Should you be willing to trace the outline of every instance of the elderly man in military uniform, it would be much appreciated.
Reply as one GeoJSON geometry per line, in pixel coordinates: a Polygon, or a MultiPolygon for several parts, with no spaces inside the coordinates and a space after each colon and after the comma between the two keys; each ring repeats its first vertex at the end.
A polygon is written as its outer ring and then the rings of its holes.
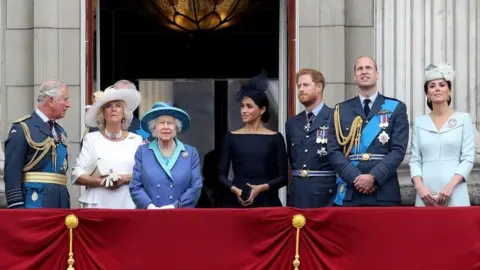
{"type": "Polygon", "coordinates": [[[354,80],[359,89],[359,95],[335,106],[328,138],[329,159],[338,175],[337,182],[337,192],[334,203],[340,206],[394,206],[399,204],[401,200],[397,169],[403,160],[405,155],[409,136],[409,126],[405,104],[395,99],[383,96],[378,92],[376,83],[378,76],[377,66],[372,57],[359,57],[354,66],[354,80]]]}
{"type": "Polygon", "coordinates": [[[286,131],[287,151],[292,170],[293,177],[291,182],[288,187],[288,196],[287,200],[289,206],[300,208],[312,208],[328,206],[332,204],[334,195],[336,191],[336,173],[328,160],[327,145],[327,134],[329,126],[329,120],[332,114],[332,109],[323,103],[323,93],[325,85],[325,80],[323,74],[319,71],[312,69],[302,69],[296,75],[296,79],[299,101],[305,106],[305,110],[286,122],[286,131]]]}
{"type": "Polygon", "coordinates": [[[37,98],[38,108],[30,115],[24,116],[13,123],[5,144],[5,169],[4,173],[6,196],[8,208],[70,208],[69,194],[67,189],[68,149],[69,144],[66,131],[55,121],[64,117],[70,105],[67,84],[57,80],[51,80],[44,83],[40,86],[37,98]]]}

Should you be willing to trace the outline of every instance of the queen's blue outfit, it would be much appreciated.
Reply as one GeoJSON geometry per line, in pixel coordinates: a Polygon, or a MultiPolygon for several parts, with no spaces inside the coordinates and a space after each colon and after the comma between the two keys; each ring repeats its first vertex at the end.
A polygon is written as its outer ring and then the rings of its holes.
{"type": "MultiPolygon", "coordinates": [[[[195,207],[199,198],[202,187],[202,180],[198,153],[195,147],[184,144],[175,137],[175,150],[170,158],[163,157],[158,145],[158,139],[155,139],[149,143],[140,146],[136,152],[135,157],[135,165],[133,171],[132,180],[129,185],[131,197],[137,208],[141,209],[152,208],[191,208],[195,207]]],[[[186,112],[182,110],[162,102],[157,102],[142,118],[141,123],[142,129],[150,131],[148,127],[149,122],[163,115],[168,115],[173,117],[182,123],[182,131],[185,131],[190,126],[190,118],[186,112]]]]}

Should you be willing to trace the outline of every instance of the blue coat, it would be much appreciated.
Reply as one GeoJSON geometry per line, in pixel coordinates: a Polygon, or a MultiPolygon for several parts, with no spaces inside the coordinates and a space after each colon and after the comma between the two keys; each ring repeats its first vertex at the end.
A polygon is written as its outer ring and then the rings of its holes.
{"type": "Polygon", "coordinates": [[[5,142],[5,168],[4,172],[6,200],[9,208],[70,208],[69,194],[66,185],[66,178],[65,174],[68,169],[68,144],[67,135],[64,129],[56,123],[54,126],[57,136],[55,140],[51,130],[46,122],[35,112],[18,120],[13,123],[7,139],[5,142]],[[44,150],[38,149],[42,144],[46,144],[50,140],[55,142],[55,147],[49,147],[42,157],[44,150]],[[56,155],[52,155],[53,148],[56,155]]]}
{"type": "Polygon", "coordinates": [[[336,192],[336,178],[334,170],[328,159],[326,142],[317,142],[317,139],[321,137],[323,129],[328,130],[329,124],[329,120],[333,112],[331,108],[324,104],[312,124],[308,132],[305,128],[306,120],[306,111],[302,112],[286,122],[286,136],[288,157],[291,165],[292,171],[304,170],[326,172],[330,171],[334,175],[326,176],[316,176],[302,177],[294,175],[288,187],[288,197],[287,201],[289,206],[300,208],[311,208],[327,206],[331,205],[336,192]]]}
{"type": "Polygon", "coordinates": [[[158,207],[172,204],[176,208],[195,208],[200,195],[202,187],[202,181],[198,151],[193,147],[176,140],[177,145],[174,153],[168,162],[163,158],[158,147],[157,138],[148,144],[145,144],[139,147],[135,155],[135,165],[133,171],[132,180],[129,185],[131,197],[138,209],[145,209],[151,203],[158,207]]]}
{"type": "Polygon", "coordinates": [[[357,154],[366,154],[375,155],[377,157],[361,161],[355,166],[352,161],[353,158],[345,157],[342,146],[338,143],[335,128],[335,117],[331,117],[331,122],[328,137],[328,150],[329,160],[340,178],[345,182],[345,186],[339,185],[337,192],[337,199],[340,194],[344,194],[344,205],[395,205],[399,204],[401,200],[397,169],[404,159],[406,152],[409,136],[409,125],[405,104],[397,100],[378,94],[368,115],[365,115],[362,105],[358,96],[337,105],[339,110],[339,123],[344,136],[348,135],[351,129],[352,123],[355,117],[360,116],[363,120],[362,132],[361,135],[363,139],[367,137],[373,136],[373,140],[367,147],[365,152],[357,154]],[[356,190],[353,183],[357,176],[362,174],[370,174],[374,176],[375,180],[376,191],[371,194],[362,194],[356,190]],[[393,112],[389,113],[388,121],[389,126],[381,131],[377,122],[384,110],[383,107],[387,100],[397,104],[393,112]],[[388,140],[382,144],[380,135],[384,132],[388,135],[388,140]],[[370,125],[372,132],[367,132],[365,128],[370,121],[376,125],[370,125]],[[346,192],[340,192],[340,190],[346,190],[346,192]]]}

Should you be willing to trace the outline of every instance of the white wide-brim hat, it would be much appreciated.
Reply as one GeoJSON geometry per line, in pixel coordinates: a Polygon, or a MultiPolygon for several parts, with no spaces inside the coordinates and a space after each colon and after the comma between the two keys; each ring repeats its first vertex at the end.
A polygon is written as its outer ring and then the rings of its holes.
{"type": "MultiPolygon", "coordinates": [[[[117,89],[110,87],[106,89],[105,88],[103,96],[100,96],[91,106],[88,110],[85,115],[85,124],[90,127],[97,127],[98,125],[96,120],[98,111],[102,109],[103,106],[110,102],[114,101],[119,100],[124,102],[126,107],[124,109],[132,112],[139,107],[141,101],[141,97],[140,93],[136,90],[130,89],[117,89]]],[[[128,121],[132,121],[129,118],[128,121]]]]}

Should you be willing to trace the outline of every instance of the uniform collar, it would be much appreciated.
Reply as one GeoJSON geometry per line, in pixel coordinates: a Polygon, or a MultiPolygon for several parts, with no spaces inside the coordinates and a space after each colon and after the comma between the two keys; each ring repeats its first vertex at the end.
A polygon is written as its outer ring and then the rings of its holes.
{"type": "Polygon", "coordinates": [[[50,120],[41,110],[37,108],[35,111],[40,118],[41,118],[43,122],[48,122],[50,120]]]}
{"type": "MultiPolygon", "coordinates": [[[[375,93],[369,97],[370,101],[369,106],[372,106],[374,103],[378,95],[378,91],[375,91],[375,93]]],[[[360,101],[363,107],[364,104],[364,100],[367,98],[359,94],[360,101]]]]}
{"type": "MultiPolygon", "coordinates": [[[[323,100],[319,105],[312,110],[312,111],[315,116],[318,116],[319,112],[320,112],[324,105],[324,104],[323,100]]],[[[309,113],[306,109],[305,112],[307,114],[309,113]]]]}

